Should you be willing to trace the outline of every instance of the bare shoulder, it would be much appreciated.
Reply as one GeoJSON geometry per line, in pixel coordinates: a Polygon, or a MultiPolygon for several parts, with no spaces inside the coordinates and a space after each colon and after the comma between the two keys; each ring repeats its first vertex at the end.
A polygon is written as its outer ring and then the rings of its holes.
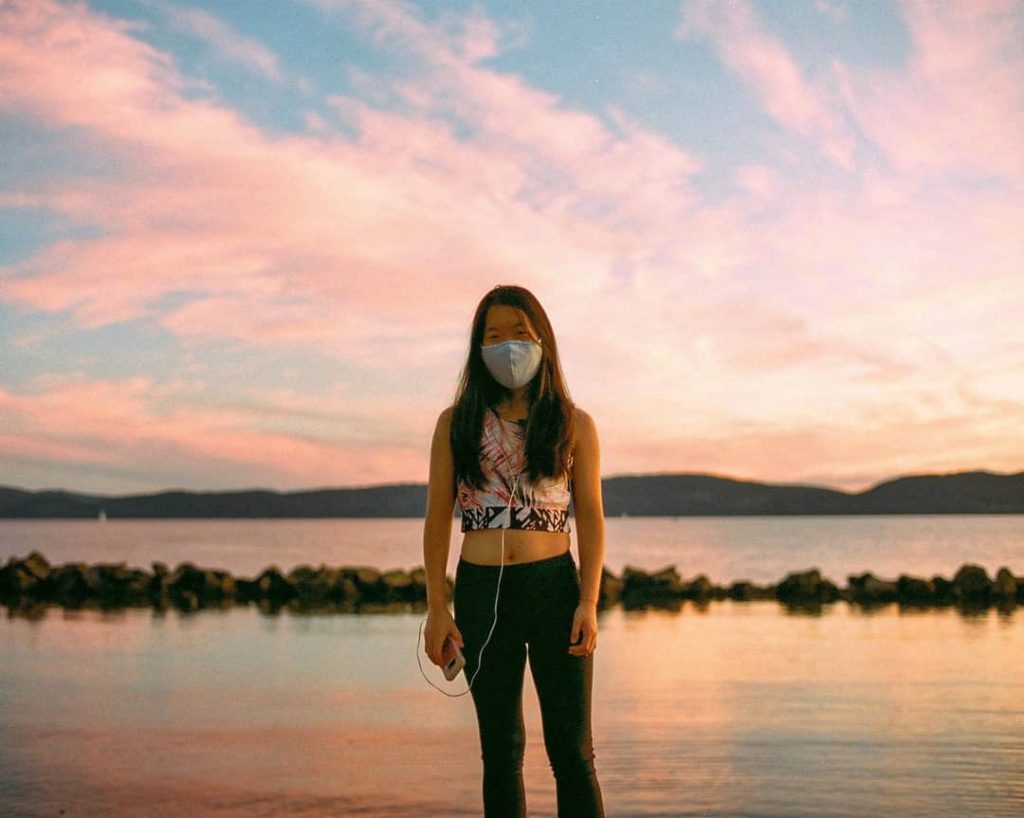
{"type": "Polygon", "coordinates": [[[576,407],[574,411],[573,471],[574,487],[574,497],[577,504],[577,513],[586,508],[599,507],[600,485],[601,457],[599,440],[594,420],[588,412],[576,407]]]}
{"type": "Polygon", "coordinates": [[[582,433],[588,435],[596,434],[596,425],[591,415],[578,406],[574,406],[574,424],[578,434],[582,433]]]}
{"type": "Polygon", "coordinates": [[[577,406],[574,409],[574,444],[581,448],[587,448],[597,445],[598,436],[595,421],[589,413],[577,406]]]}
{"type": "Polygon", "coordinates": [[[436,431],[446,433],[450,428],[454,412],[454,405],[449,405],[442,410],[439,415],[436,424],[436,431]]]}
{"type": "Polygon", "coordinates": [[[443,409],[438,416],[433,432],[434,448],[441,448],[442,443],[449,441],[450,437],[454,407],[450,405],[443,409]]]}

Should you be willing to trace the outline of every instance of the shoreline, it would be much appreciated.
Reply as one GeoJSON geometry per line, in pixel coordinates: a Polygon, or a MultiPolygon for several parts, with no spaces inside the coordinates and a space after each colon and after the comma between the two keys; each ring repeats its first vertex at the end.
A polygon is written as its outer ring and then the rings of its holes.
{"type": "MultiPolygon", "coordinates": [[[[427,610],[424,568],[383,570],[368,566],[299,565],[285,573],[276,565],[267,566],[254,578],[236,577],[224,570],[200,567],[184,561],[171,570],[164,562],[153,562],[151,571],[127,566],[126,562],[67,562],[54,566],[36,549],[24,558],[12,556],[0,569],[0,603],[12,610],[26,610],[41,605],[56,605],[66,609],[144,607],[193,611],[251,605],[270,613],[285,608],[298,612],[341,613],[378,613],[427,610]]],[[[848,575],[846,586],[839,586],[815,568],[789,573],[777,583],[759,584],[741,579],[725,585],[714,584],[704,573],[685,581],[673,565],[651,572],[626,565],[620,577],[603,567],[598,611],[620,606],[628,611],[650,607],[677,609],[687,600],[700,604],[729,599],[742,602],[773,601],[791,608],[812,611],[839,601],[870,608],[893,604],[920,609],[954,607],[969,611],[993,607],[1011,609],[1024,602],[1024,578],[1001,566],[992,578],[981,565],[965,562],[951,579],[937,575],[927,578],[902,573],[895,579],[882,579],[869,572],[848,575]]],[[[453,599],[454,581],[446,576],[448,599],[453,599]]]]}

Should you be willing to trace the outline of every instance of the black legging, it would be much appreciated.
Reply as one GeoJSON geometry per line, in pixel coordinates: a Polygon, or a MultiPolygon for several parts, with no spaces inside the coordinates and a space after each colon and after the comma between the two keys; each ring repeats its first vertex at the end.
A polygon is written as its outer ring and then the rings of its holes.
{"type": "Polygon", "coordinates": [[[478,718],[483,765],[484,818],[526,818],[526,799],[522,770],[526,739],[521,699],[528,643],[530,666],[541,709],[545,746],[556,781],[558,818],[604,818],[602,795],[595,770],[591,725],[593,655],[577,656],[569,653],[573,616],[580,599],[580,580],[570,551],[557,556],[524,563],[506,564],[501,578],[497,624],[484,650],[477,674],[477,660],[494,618],[494,602],[500,566],[482,565],[459,559],[454,592],[455,621],[464,639],[465,681],[473,680],[471,692],[478,718]]]}

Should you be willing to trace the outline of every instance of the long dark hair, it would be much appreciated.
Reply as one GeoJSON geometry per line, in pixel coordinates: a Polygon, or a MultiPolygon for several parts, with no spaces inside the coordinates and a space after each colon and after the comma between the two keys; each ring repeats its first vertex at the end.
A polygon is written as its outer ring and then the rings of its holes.
{"type": "Polygon", "coordinates": [[[455,480],[463,479],[470,486],[481,488],[485,480],[479,461],[484,413],[493,409],[512,392],[495,380],[484,363],[480,352],[488,310],[492,306],[499,305],[511,307],[525,314],[541,339],[542,358],[538,372],[527,386],[526,396],[528,411],[525,435],[526,474],[531,483],[543,477],[558,477],[568,471],[574,428],[574,405],[569,395],[559,361],[555,336],[547,315],[537,298],[523,286],[497,285],[486,294],[478,304],[473,318],[467,360],[461,375],[454,402],[450,438],[454,462],[455,480]]]}

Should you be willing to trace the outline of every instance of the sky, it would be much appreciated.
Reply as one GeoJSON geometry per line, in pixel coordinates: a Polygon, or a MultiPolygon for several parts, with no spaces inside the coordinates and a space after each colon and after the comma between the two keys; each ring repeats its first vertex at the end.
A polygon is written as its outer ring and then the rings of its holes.
{"type": "Polygon", "coordinates": [[[496,284],[521,284],[536,294],[552,320],[571,397],[597,423],[603,476],[682,472],[858,491],[897,475],[983,469],[1006,473],[1024,470],[1024,9],[1021,0],[706,0],[627,2],[387,2],[383,0],[220,0],[203,5],[165,0],[3,0],[0,17],[0,485],[118,494],[166,490],[299,489],[427,482],[430,440],[439,412],[453,400],[476,303],[496,284]]]}

